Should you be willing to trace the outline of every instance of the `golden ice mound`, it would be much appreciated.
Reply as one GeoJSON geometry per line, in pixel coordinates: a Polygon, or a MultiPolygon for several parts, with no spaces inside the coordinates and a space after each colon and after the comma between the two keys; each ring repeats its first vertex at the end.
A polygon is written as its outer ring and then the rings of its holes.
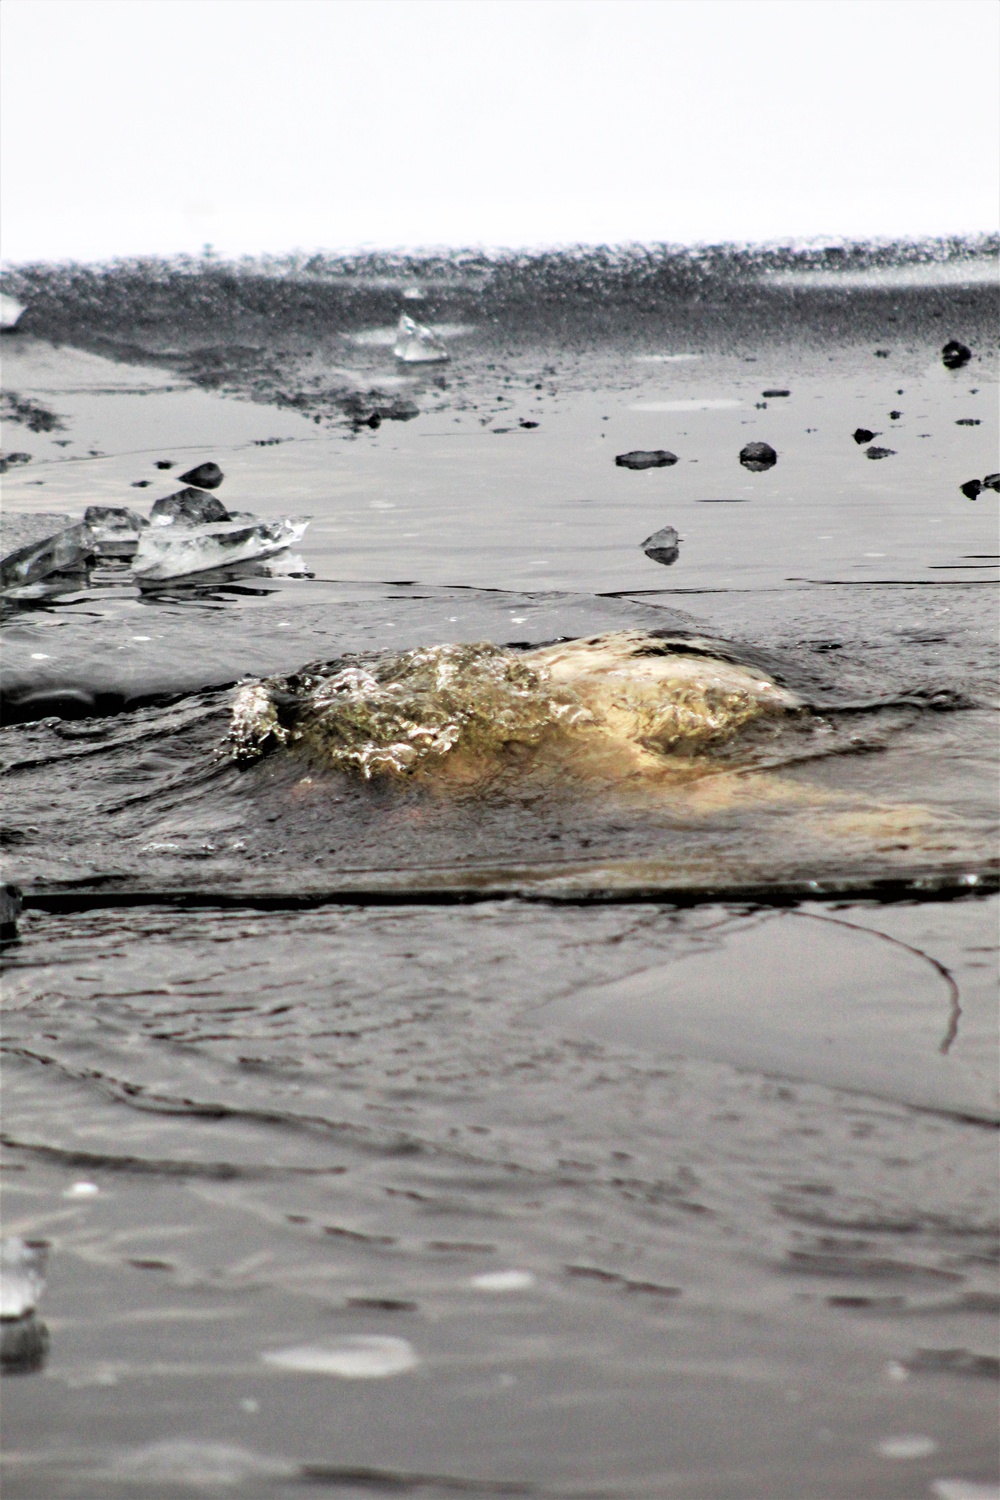
{"type": "Polygon", "coordinates": [[[752,720],[802,709],[801,701],[761,671],[711,654],[719,648],[694,640],[666,640],[634,630],[572,641],[522,652],[488,643],[438,645],[400,652],[352,656],[240,687],[233,702],[230,747],[235,760],[248,763],[278,746],[299,746],[331,767],[370,778],[439,768],[467,775],[546,745],[569,746],[599,759],[614,753],[633,770],[652,769],[669,753],[690,755],[728,739],[752,720]]]}

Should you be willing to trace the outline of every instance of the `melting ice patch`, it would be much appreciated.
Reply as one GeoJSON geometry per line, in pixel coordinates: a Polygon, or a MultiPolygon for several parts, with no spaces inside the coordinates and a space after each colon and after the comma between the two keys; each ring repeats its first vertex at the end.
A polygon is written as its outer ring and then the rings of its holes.
{"type": "Polygon", "coordinates": [[[353,1336],[320,1346],[298,1346],[265,1353],[261,1356],[264,1362],[277,1369],[298,1373],[329,1375],[347,1379],[374,1379],[395,1376],[415,1368],[419,1361],[410,1343],[402,1338],[387,1336],[353,1336]]]}

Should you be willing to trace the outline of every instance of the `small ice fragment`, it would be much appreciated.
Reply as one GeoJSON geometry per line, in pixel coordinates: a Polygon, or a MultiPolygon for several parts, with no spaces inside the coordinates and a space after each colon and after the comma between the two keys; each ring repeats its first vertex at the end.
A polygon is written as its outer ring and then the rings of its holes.
{"type": "Polygon", "coordinates": [[[668,567],[677,560],[679,553],[679,534],[673,526],[665,526],[647,538],[642,544],[642,549],[650,559],[668,567]]]}
{"type": "Polygon", "coordinates": [[[0,1241],[0,1319],[16,1319],[24,1317],[35,1308],[44,1288],[48,1243],[41,1241],[27,1241],[19,1237],[10,1237],[0,1241]]]}
{"type": "Polygon", "coordinates": [[[480,1290],[495,1292],[522,1290],[535,1284],[535,1276],[529,1271],[512,1269],[511,1270],[480,1274],[471,1278],[471,1285],[480,1290]]]}
{"type": "Polygon", "coordinates": [[[892,1459],[915,1459],[928,1456],[937,1450],[938,1444],[929,1437],[921,1435],[902,1435],[881,1440],[877,1445],[877,1451],[884,1457],[892,1459]]]}
{"type": "Polygon", "coordinates": [[[68,1199],[92,1197],[99,1193],[99,1187],[94,1183],[87,1181],[77,1181],[70,1185],[63,1193],[63,1197],[68,1199]]]}
{"type": "Polygon", "coordinates": [[[1000,1485],[996,1485],[991,1482],[982,1482],[959,1479],[940,1479],[932,1482],[932,1491],[937,1500],[1000,1500],[1000,1485]]]}
{"type": "Polygon", "coordinates": [[[309,1374],[324,1374],[350,1379],[384,1378],[407,1372],[417,1366],[418,1358],[407,1340],[388,1336],[354,1336],[323,1346],[303,1346],[268,1352],[261,1356],[264,1362],[278,1369],[309,1374]]]}
{"type": "Polygon", "coordinates": [[[890,1380],[896,1383],[902,1383],[907,1381],[909,1377],[909,1373],[905,1366],[896,1361],[891,1361],[886,1364],[885,1371],[886,1377],[890,1380]]]}
{"type": "Polygon", "coordinates": [[[8,294],[0,293],[0,329],[6,331],[14,329],[22,315],[26,311],[26,307],[8,294]]]}
{"type": "Polygon", "coordinates": [[[51,659],[49,654],[37,652],[35,653],[31,653],[31,660],[46,660],[51,659]]]}
{"type": "Polygon", "coordinates": [[[183,577],[249,560],[269,557],[301,539],[309,523],[304,520],[280,518],[251,524],[239,522],[177,528],[173,526],[150,527],[143,532],[133,564],[133,574],[140,585],[183,577]]]}
{"type": "Polygon", "coordinates": [[[398,360],[405,363],[427,363],[448,361],[449,355],[442,342],[432,330],[418,323],[406,314],[402,314],[397,325],[393,353],[398,360]]]}
{"type": "Polygon", "coordinates": [[[134,636],[130,639],[134,642],[150,642],[153,638],[143,635],[134,636]]]}

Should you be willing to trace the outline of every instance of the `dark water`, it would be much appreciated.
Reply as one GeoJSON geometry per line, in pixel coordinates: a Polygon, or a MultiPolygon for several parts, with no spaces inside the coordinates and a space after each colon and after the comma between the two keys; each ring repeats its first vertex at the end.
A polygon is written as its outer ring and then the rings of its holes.
{"type": "Polygon", "coordinates": [[[45,606],[7,611],[4,673],[7,866],[28,908],[5,958],[4,1232],[51,1240],[45,1366],[5,1383],[6,1493],[26,1497],[329,1492],[969,1500],[996,1482],[996,496],[969,503],[958,484],[996,469],[995,292],[979,272],[914,271],[860,250],[850,263],[864,285],[829,283],[833,263],[535,261],[270,270],[24,272],[25,330],[6,342],[8,387],[59,415],[62,428],[11,427],[3,445],[32,455],[8,474],[5,518],[81,513],[87,503],[149,504],[196,461],[217,459],[231,507],[314,518],[300,550],[311,579],[245,577],[143,594],[113,570],[45,606]],[[321,659],[456,640],[527,645],[632,627],[692,638],[771,673],[807,710],[636,783],[534,759],[485,788],[355,779],[288,750],[240,768],[225,746],[233,683],[321,659]],[[386,338],[401,307],[445,328],[451,363],[415,374],[394,369],[386,338]],[[677,563],[659,568],[639,544],[664,524],[681,534],[677,563]],[[669,448],[680,462],[642,473],[615,467],[617,452],[669,448]],[[778,449],[773,470],[750,474],[736,456],[753,439],[778,449]],[[356,416],[405,398],[420,415],[359,428],[356,416]],[[896,452],[873,462],[850,435],[860,424],[896,452]],[[974,349],[962,371],[940,365],[946,336],[974,349]]]}

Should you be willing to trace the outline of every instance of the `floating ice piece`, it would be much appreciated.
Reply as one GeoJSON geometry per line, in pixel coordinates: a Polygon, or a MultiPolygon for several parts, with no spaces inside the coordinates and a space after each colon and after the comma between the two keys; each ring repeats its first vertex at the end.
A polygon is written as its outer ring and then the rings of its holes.
{"type": "Polygon", "coordinates": [[[69,1199],[89,1198],[97,1195],[100,1191],[98,1185],[88,1181],[81,1180],[73,1183],[63,1192],[63,1197],[69,1199]]]}
{"type": "Polygon", "coordinates": [[[53,574],[83,574],[94,555],[95,546],[89,527],[81,522],[43,540],[30,544],[11,553],[0,562],[0,585],[4,590],[20,588],[47,578],[53,574]]]}
{"type": "Polygon", "coordinates": [[[894,1459],[915,1459],[928,1456],[937,1450],[938,1444],[932,1438],[921,1435],[905,1435],[883,1439],[877,1445],[877,1450],[881,1456],[894,1459]]]}
{"type": "Polygon", "coordinates": [[[418,323],[406,314],[402,314],[397,325],[393,353],[398,360],[405,363],[430,363],[447,361],[450,357],[439,337],[429,328],[418,323]]]}
{"type": "Polygon", "coordinates": [[[667,567],[675,562],[679,555],[679,535],[675,528],[668,525],[655,532],[642,543],[642,548],[648,558],[667,567]]]}
{"type": "Polygon", "coordinates": [[[166,525],[195,526],[228,521],[232,518],[230,513],[218,498],[198,488],[188,487],[155,501],[151,509],[151,519],[154,525],[166,525]]]}
{"type": "Polygon", "coordinates": [[[0,330],[7,331],[14,328],[25,311],[26,307],[8,294],[0,294],[0,330]]]}
{"type": "Polygon", "coordinates": [[[471,1285],[479,1290],[501,1293],[529,1288],[535,1284],[535,1276],[529,1271],[514,1269],[480,1274],[471,1278],[471,1285]]]}
{"type": "Polygon", "coordinates": [[[989,1482],[983,1482],[960,1479],[940,1479],[932,1482],[932,1491],[937,1500],[1000,1500],[1000,1486],[989,1482]]]}
{"type": "Polygon", "coordinates": [[[133,563],[133,573],[140,586],[199,573],[254,559],[269,557],[283,550],[301,539],[309,523],[305,520],[280,518],[270,521],[243,522],[233,521],[221,524],[179,528],[173,525],[151,527],[143,532],[133,563]]]}
{"type": "Polygon", "coordinates": [[[402,1338],[387,1336],[353,1336],[322,1346],[303,1346],[268,1352],[262,1355],[264,1362],[276,1368],[299,1373],[331,1375],[349,1379],[365,1379],[384,1378],[408,1372],[418,1364],[418,1359],[410,1343],[402,1338]]]}
{"type": "Polygon", "coordinates": [[[0,1240],[0,1319],[19,1319],[33,1311],[41,1296],[44,1286],[48,1244],[42,1241],[28,1241],[18,1237],[11,1237],[0,1240]]]}

